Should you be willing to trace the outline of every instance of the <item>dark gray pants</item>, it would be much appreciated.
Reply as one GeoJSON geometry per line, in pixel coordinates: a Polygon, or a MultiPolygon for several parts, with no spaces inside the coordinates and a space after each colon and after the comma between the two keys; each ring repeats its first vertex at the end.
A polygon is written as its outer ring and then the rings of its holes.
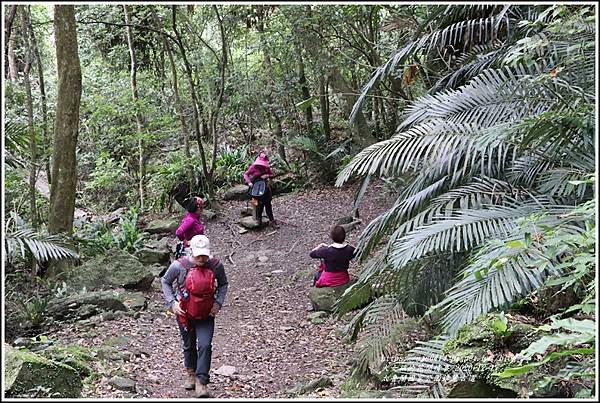
{"type": "Polygon", "coordinates": [[[212,350],[212,341],[214,330],[214,317],[210,317],[205,320],[196,320],[188,319],[192,328],[190,331],[185,330],[177,321],[182,339],[182,346],[184,357],[184,366],[187,368],[194,368],[197,376],[202,384],[209,384],[209,372],[211,364],[212,350]]]}

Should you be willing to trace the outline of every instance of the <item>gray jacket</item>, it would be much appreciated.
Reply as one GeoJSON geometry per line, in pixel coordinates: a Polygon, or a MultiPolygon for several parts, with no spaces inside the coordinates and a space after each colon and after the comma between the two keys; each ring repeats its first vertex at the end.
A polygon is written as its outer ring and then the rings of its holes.
{"type": "MultiPolygon", "coordinates": [[[[174,260],[171,264],[163,276],[161,280],[162,289],[164,298],[168,307],[172,307],[173,303],[181,299],[180,288],[184,290],[185,284],[185,279],[188,271],[178,260],[174,260]]],[[[228,287],[228,283],[223,264],[219,261],[218,265],[213,270],[217,283],[217,294],[215,300],[221,307],[223,306],[228,287]]],[[[195,264],[190,260],[188,259],[188,267],[192,268],[195,264]]],[[[181,259],[187,259],[185,257],[181,259]]]]}

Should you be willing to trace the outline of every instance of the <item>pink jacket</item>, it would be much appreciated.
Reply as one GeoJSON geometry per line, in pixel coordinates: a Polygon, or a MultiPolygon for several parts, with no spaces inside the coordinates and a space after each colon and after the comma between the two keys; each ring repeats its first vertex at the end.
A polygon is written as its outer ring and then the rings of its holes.
{"type": "Polygon", "coordinates": [[[264,165],[251,164],[243,176],[244,181],[249,184],[256,178],[261,176],[265,174],[270,177],[274,176],[274,175],[270,167],[262,166],[264,165]]]}
{"type": "Polygon", "coordinates": [[[204,235],[204,224],[200,221],[200,217],[197,213],[187,212],[182,221],[180,225],[176,231],[176,235],[180,240],[185,241],[189,241],[193,236],[198,235],[204,235]]]}

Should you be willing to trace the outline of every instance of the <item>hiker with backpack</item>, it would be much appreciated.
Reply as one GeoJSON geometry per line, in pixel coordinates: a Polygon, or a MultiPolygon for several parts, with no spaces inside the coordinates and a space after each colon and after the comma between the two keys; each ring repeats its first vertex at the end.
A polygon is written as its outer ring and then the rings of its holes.
{"type": "Polygon", "coordinates": [[[195,389],[196,397],[210,397],[208,388],[212,351],[212,341],[215,324],[215,318],[223,305],[228,287],[228,283],[223,264],[210,254],[210,240],[204,235],[196,235],[190,241],[191,257],[184,256],[172,262],[167,271],[161,280],[163,295],[166,302],[175,315],[182,340],[182,346],[186,376],[184,388],[188,390],[195,389]]]}
{"type": "Polygon", "coordinates": [[[254,162],[248,168],[243,176],[244,181],[248,184],[253,203],[256,207],[256,214],[255,218],[260,226],[262,225],[262,215],[264,209],[269,219],[269,226],[276,228],[277,224],[274,218],[272,208],[272,190],[268,179],[274,177],[274,175],[271,169],[268,156],[265,152],[261,152],[254,162]]]}
{"type": "Polygon", "coordinates": [[[330,234],[333,243],[329,245],[322,243],[315,247],[308,255],[312,258],[317,258],[322,259],[318,269],[313,278],[313,285],[317,287],[333,287],[346,284],[351,280],[348,272],[350,260],[355,257],[355,248],[344,242],[346,234],[343,227],[336,225],[331,229],[330,234]]]}
{"type": "Polygon", "coordinates": [[[205,230],[204,225],[200,219],[204,206],[204,200],[200,197],[190,197],[183,202],[187,211],[179,226],[176,231],[176,236],[180,241],[176,247],[175,260],[184,255],[190,257],[189,241],[196,235],[203,235],[205,230]]]}

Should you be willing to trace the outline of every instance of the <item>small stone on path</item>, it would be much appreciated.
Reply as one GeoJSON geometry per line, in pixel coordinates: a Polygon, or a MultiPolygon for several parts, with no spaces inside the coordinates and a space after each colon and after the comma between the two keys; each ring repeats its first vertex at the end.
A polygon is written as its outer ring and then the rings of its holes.
{"type": "Polygon", "coordinates": [[[221,375],[229,377],[236,373],[236,367],[227,365],[223,365],[213,372],[216,374],[221,375]]]}

